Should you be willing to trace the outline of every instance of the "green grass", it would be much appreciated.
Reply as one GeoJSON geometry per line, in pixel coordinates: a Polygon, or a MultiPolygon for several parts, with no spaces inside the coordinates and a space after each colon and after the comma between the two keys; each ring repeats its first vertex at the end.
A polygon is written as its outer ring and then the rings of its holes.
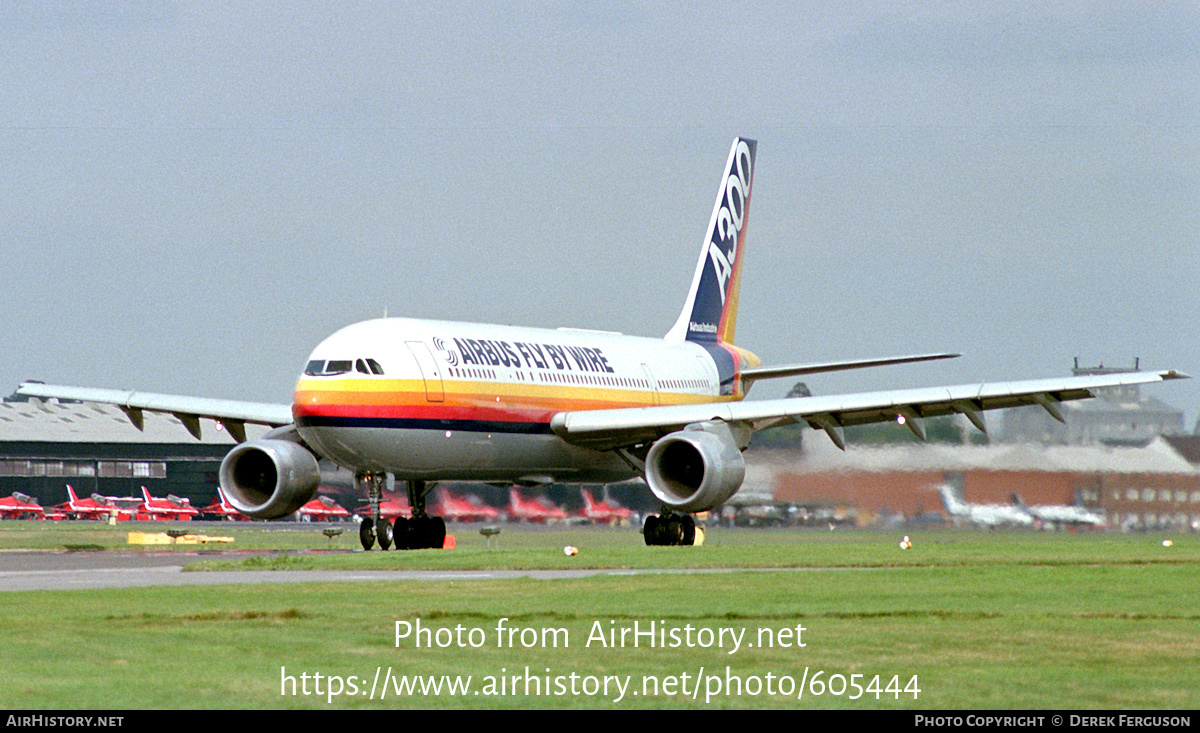
{"type": "Polygon", "coordinates": [[[359,547],[356,526],[349,524],[331,525],[345,529],[343,535],[331,540],[320,533],[327,524],[296,524],[292,528],[239,522],[123,522],[113,525],[91,520],[51,522],[6,520],[0,522],[0,550],[27,549],[60,550],[139,550],[199,552],[217,552],[231,549],[254,550],[290,550],[359,547]],[[215,537],[234,537],[233,544],[136,546],[127,544],[129,532],[162,533],[169,529],[180,529],[215,537]]]}
{"type": "MultiPolygon", "coordinates": [[[[1112,708],[1193,709],[1200,703],[1200,538],[1174,535],[1174,547],[1162,547],[1163,536],[942,532],[914,534],[914,549],[900,551],[897,533],[712,531],[704,548],[644,548],[635,530],[526,530],[504,527],[500,548],[488,550],[474,528],[458,531],[459,549],[448,551],[263,554],[237,560],[248,569],[279,567],[386,568],[544,567],[781,568],[696,574],[602,575],[580,579],[381,582],[0,593],[0,705],[11,708],[559,708],[743,707],[895,709],[1112,708]],[[488,677],[518,675],[522,694],[526,667],[544,682],[630,677],[640,694],[643,677],[686,683],[686,688],[643,695],[594,694],[425,696],[291,695],[287,676],[322,674],[320,690],[327,694],[330,675],[369,691],[377,670],[395,675],[472,675],[473,691],[483,691],[488,677]],[[631,627],[635,622],[683,629],[745,629],[745,641],[802,625],[804,646],[721,648],[608,648],[586,643],[592,631],[631,627]],[[473,632],[483,647],[395,644],[396,622],[419,621],[442,642],[473,632]],[[530,640],[544,630],[565,629],[570,647],[497,643],[496,626],[503,617],[530,640]],[[743,679],[742,695],[718,694],[705,703],[706,686],[728,675],[743,679]],[[765,686],[806,677],[805,695],[768,695],[765,686]],[[920,694],[866,691],[877,674],[883,691],[895,675],[902,691],[916,675],[920,694]],[[845,679],[848,690],[839,696],[820,686],[845,679]],[[577,558],[565,558],[560,548],[569,542],[582,548],[577,558]],[[853,701],[852,674],[865,692],[853,701]],[[696,701],[689,693],[704,668],[696,701]]],[[[315,532],[313,549],[328,541],[315,532]]]]}

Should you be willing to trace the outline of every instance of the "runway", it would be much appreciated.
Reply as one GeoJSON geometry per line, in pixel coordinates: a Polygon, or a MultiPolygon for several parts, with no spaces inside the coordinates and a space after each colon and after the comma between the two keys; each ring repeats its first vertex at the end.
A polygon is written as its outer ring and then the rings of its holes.
{"type": "Polygon", "coordinates": [[[294,583],[459,581],[528,578],[548,580],[577,578],[601,575],[614,576],[645,574],[687,574],[736,572],[732,569],[680,569],[642,570],[618,569],[442,571],[436,570],[403,570],[339,571],[272,570],[183,572],[188,563],[212,558],[212,552],[204,556],[175,553],[0,551],[0,591],[74,590],[166,586],[206,586],[236,584],[290,584],[294,583]]]}

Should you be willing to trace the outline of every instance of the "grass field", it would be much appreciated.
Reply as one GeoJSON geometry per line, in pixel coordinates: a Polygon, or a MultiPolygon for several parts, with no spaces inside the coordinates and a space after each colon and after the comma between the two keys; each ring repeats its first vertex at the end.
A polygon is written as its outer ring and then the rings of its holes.
{"type": "MultiPolygon", "coordinates": [[[[898,549],[899,532],[713,530],[702,548],[645,548],[637,531],[582,528],[552,530],[505,527],[492,550],[473,527],[458,528],[455,551],[303,553],[302,549],[354,548],[349,534],[330,542],[318,530],[273,532],[237,527],[238,547],[291,550],[211,558],[209,566],[343,569],[349,572],[380,568],[613,568],[617,573],[579,579],[379,582],[1,593],[0,704],[8,708],[727,708],[949,709],[953,708],[1194,709],[1200,702],[1200,539],[1190,536],[1004,533],[939,531],[913,535],[913,550],[898,549]],[[693,574],[620,574],[620,568],[734,568],[693,574]],[[417,676],[442,689],[396,693],[417,676]],[[577,558],[562,555],[565,543],[582,548],[577,558]],[[397,641],[397,621],[402,630],[424,630],[397,641]],[[471,684],[452,693],[451,682],[471,684]]],[[[65,522],[55,531],[0,522],[0,547],[123,547],[125,529],[65,522]]]]}

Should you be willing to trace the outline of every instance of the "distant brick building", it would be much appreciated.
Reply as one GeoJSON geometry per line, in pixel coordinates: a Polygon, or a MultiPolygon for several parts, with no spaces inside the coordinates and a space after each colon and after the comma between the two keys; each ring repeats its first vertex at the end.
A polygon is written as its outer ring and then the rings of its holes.
{"type": "Polygon", "coordinates": [[[970,503],[1008,504],[1015,494],[1027,504],[1079,504],[1107,518],[1110,526],[1128,529],[1166,528],[1183,530],[1200,528],[1200,470],[1162,438],[1143,446],[1036,446],[1027,444],[986,446],[927,445],[883,447],[851,447],[845,453],[824,441],[809,441],[804,452],[753,456],[751,460],[773,472],[776,500],[808,504],[837,504],[857,508],[860,517],[900,516],[908,519],[944,510],[938,488],[947,484],[961,491],[962,498],[970,503]]]}

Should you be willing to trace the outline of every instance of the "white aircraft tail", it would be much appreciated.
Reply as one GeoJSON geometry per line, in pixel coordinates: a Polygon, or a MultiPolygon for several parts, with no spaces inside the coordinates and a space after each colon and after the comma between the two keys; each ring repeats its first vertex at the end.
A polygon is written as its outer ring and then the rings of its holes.
{"type": "Polygon", "coordinates": [[[946,484],[942,484],[939,488],[939,492],[941,495],[944,506],[949,513],[953,515],[960,515],[965,513],[965,505],[958,497],[952,487],[946,484]]]}
{"type": "Polygon", "coordinates": [[[739,137],[734,139],[724,171],[700,256],[696,268],[690,290],[679,318],[666,336],[668,340],[678,342],[686,340],[732,344],[734,335],[740,286],[740,278],[752,184],[757,142],[739,137]]]}

